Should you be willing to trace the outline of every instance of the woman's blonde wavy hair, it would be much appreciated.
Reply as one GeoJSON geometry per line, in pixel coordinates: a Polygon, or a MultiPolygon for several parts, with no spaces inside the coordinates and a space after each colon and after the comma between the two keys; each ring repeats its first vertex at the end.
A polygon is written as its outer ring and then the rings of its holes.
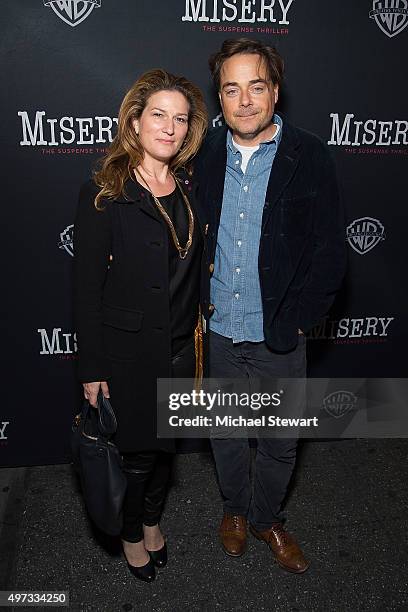
{"type": "Polygon", "coordinates": [[[132,124],[133,119],[139,119],[151,95],[163,90],[177,91],[184,95],[189,104],[189,110],[188,131],[183,146],[171,161],[169,165],[172,171],[176,172],[180,168],[185,167],[198,151],[206,131],[208,118],[204,99],[200,89],[184,77],[176,76],[161,69],[155,69],[144,73],[132,86],[123,99],[118,116],[118,129],[117,134],[111,144],[105,157],[100,160],[99,167],[94,174],[94,181],[101,188],[95,199],[95,205],[97,209],[101,209],[101,202],[103,198],[113,199],[124,194],[124,183],[129,178],[133,178],[133,169],[140,164],[144,156],[144,150],[132,124]]]}

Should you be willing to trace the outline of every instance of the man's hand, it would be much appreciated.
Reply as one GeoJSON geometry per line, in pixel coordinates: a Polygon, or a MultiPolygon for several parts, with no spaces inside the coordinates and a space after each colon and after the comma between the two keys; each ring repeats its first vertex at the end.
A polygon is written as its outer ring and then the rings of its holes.
{"type": "Polygon", "coordinates": [[[105,398],[109,398],[110,397],[108,385],[106,381],[101,381],[99,382],[95,382],[83,383],[84,392],[84,396],[89,402],[92,407],[97,408],[97,398],[100,387],[105,398]]]}

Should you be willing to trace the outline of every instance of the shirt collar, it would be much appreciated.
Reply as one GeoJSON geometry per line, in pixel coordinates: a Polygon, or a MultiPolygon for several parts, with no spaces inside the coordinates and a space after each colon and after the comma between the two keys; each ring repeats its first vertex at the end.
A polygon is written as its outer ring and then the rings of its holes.
{"type": "MultiPolygon", "coordinates": [[[[281,117],[275,113],[272,119],[272,123],[276,125],[277,129],[273,137],[269,140],[260,143],[260,145],[269,145],[275,143],[277,148],[281,140],[282,132],[283,122],[281,117]]],[[[231,129],[228,129],[227,136],[227,147],[234,155],[238,153],[238,149],[234,146],[231,129]]]]}

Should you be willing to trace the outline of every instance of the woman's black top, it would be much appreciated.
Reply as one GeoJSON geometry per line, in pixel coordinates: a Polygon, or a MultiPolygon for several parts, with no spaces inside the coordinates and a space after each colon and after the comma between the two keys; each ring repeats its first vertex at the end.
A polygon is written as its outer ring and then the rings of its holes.
{"type": "MultiPolygon", "coordinates": [[[[198,223],[197,216],[194,214],[194,228],[192,244],[185,259],[181,259],[170,230],[168,227],[169,241],[169,282],[170,316],[172,347],[172,356],[176,355],[191,338],[197,325],[199,304],[201,259],[203,241],[198,223]]],[[[177,186],[172,193],[158,198],[173,223],[181,248],[186,245],[188,238],[188,224],[189,220],[187,208],[179,188],[177,186]]]]}

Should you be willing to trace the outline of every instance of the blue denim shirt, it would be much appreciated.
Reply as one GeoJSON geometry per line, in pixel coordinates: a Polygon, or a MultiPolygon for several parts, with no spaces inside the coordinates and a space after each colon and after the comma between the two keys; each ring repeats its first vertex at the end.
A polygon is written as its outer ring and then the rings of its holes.
{"type": "Polygon", "coordinates": [[[258,269],[258,256],[263,210],[270,173],[281,136],[282,128],[282,119],[275,114],[272,121],[281,126],[273,140],[261,143],[258,150],[253,153],[248,163],[245,174],[241,171],[241,154],[234,145],[230,131],[227,136],[227,161],[221,215],[214,264],[214,270],[211,280],[211,301],[216,307],[210,319],[210,330],[232,339],[234,343],[245,341],[259,342],[264,340],[262,301],[258,269]]]}

